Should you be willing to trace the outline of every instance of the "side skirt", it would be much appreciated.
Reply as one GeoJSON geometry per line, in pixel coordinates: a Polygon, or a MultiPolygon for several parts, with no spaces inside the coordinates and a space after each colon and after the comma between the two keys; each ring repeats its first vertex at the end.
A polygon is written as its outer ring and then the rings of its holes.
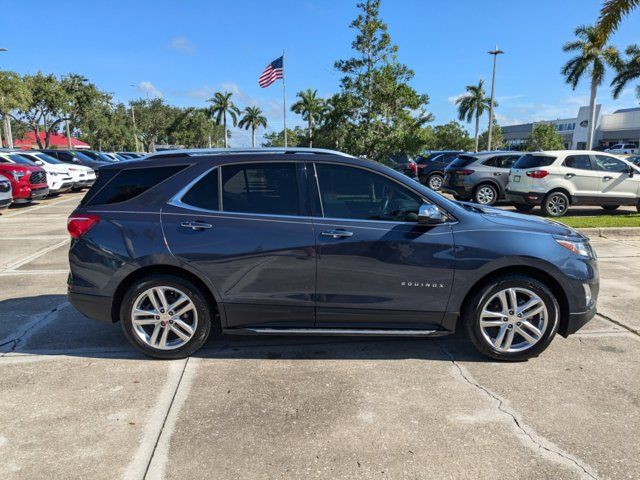
{"type": "Polygon", "coordinates": [[[454,332],[448,330],[392,329],[368,329],[346,328],[280,328],[258,327],[246,327],[240,328],[223,329],[223,333],[227,334],[244,335],[280,335],[284,336],[293,335],[326,336],[369,336],[382,337],[386,336],[393,337],[432,337],[448,335],[454,332]]]}

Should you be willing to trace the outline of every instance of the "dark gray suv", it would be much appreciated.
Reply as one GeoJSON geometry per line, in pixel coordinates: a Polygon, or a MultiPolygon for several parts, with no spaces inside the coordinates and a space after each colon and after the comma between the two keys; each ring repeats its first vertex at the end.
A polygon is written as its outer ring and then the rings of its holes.
{"type": "Polygon", "coordinates": [[[413,336],[430,337],[453,333],[458,325],[481,352],[496,359],[521,360],[541,353],[558,332],[565,336],[575,332],[595,314],[598,289],[598,267],[587,238],[562,225],[496,209],[449,201],[426,187],[378,163],[328,151],[302,149],[177,151],[152,155],[141,161],[122,162],[102,167],[97,181],[67,221],[71,239],[68,290],[69,300],[87,316],[108,322],[120,321],[128,341],[145,353],[156,358],[177,358],[193,354],[212,334],[413,336]]]}

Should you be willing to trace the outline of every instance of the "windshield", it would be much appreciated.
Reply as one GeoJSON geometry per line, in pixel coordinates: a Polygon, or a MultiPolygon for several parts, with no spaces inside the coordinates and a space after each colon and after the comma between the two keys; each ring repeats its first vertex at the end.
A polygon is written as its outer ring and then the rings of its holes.
{"type": "Polygon", "coordinates": [[[83,161],[94,162],[96,161],[83,153],[79,152],[72,152],[73,156],[79,160],[83,161]]]}
{"type": "Polygon", "coordinates": [[[30,154],[45,162],[51,164],[61,164],[65,163],[47,154],[39,152],[30,154]]]}
{"type": "Polygon", "coordinates": [[[14,162],[18,164],[26,165],[31,166],[35,166],[36,164],[30,160],[27,159],[18,154],[9,154],[8,157],[14,162]]]}
{"type": "Polygon", "coordinates": [[[103,161],[112,162],[112,164],[115,160],[107,154],[106,154],[102,152],[98,152],[99,159],[103,161]]]}
{"type": "Polygon", "coordinates": [[[519,158],[519,160],[514,164],[513,168],[518,169],[522,169],[537,168],[551,165],[556,159],[556,157],[547,156],[543,155],[537,155],[527,154],[519,158]]]}

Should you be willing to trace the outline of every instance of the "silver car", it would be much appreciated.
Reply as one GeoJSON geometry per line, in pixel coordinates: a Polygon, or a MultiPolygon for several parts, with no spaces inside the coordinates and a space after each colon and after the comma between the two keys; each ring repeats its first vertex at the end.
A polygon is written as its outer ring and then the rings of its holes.
{"type": "Polygon", "coordinates": [[[0,174],[0,209],[6,208],[10,206],[12,202],[12,189],[10,181],[6,178],[0,174]]]}
{"type": "Polygon", "coordinates": [[[456,199],[471,200],[484,205],[493,205],[500,199],[504,197],[511,167],[522,155],[518,152],[497,152],[493,151],[459,155],[445,170],[445,175],[442,190],[453,194],[456,199]]]}

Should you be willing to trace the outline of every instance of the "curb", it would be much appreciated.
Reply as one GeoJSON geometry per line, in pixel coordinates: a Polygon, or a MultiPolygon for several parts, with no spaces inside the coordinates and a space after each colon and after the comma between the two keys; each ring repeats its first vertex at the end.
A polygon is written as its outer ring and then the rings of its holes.
{"type": "Polygon", "coordinates": [[[586,236],[591,237],[640,237],[640,228],[636,227],[614,227],[608,228],[605,227],[601,228],[577,228],[576,230],[586,236]]]}

